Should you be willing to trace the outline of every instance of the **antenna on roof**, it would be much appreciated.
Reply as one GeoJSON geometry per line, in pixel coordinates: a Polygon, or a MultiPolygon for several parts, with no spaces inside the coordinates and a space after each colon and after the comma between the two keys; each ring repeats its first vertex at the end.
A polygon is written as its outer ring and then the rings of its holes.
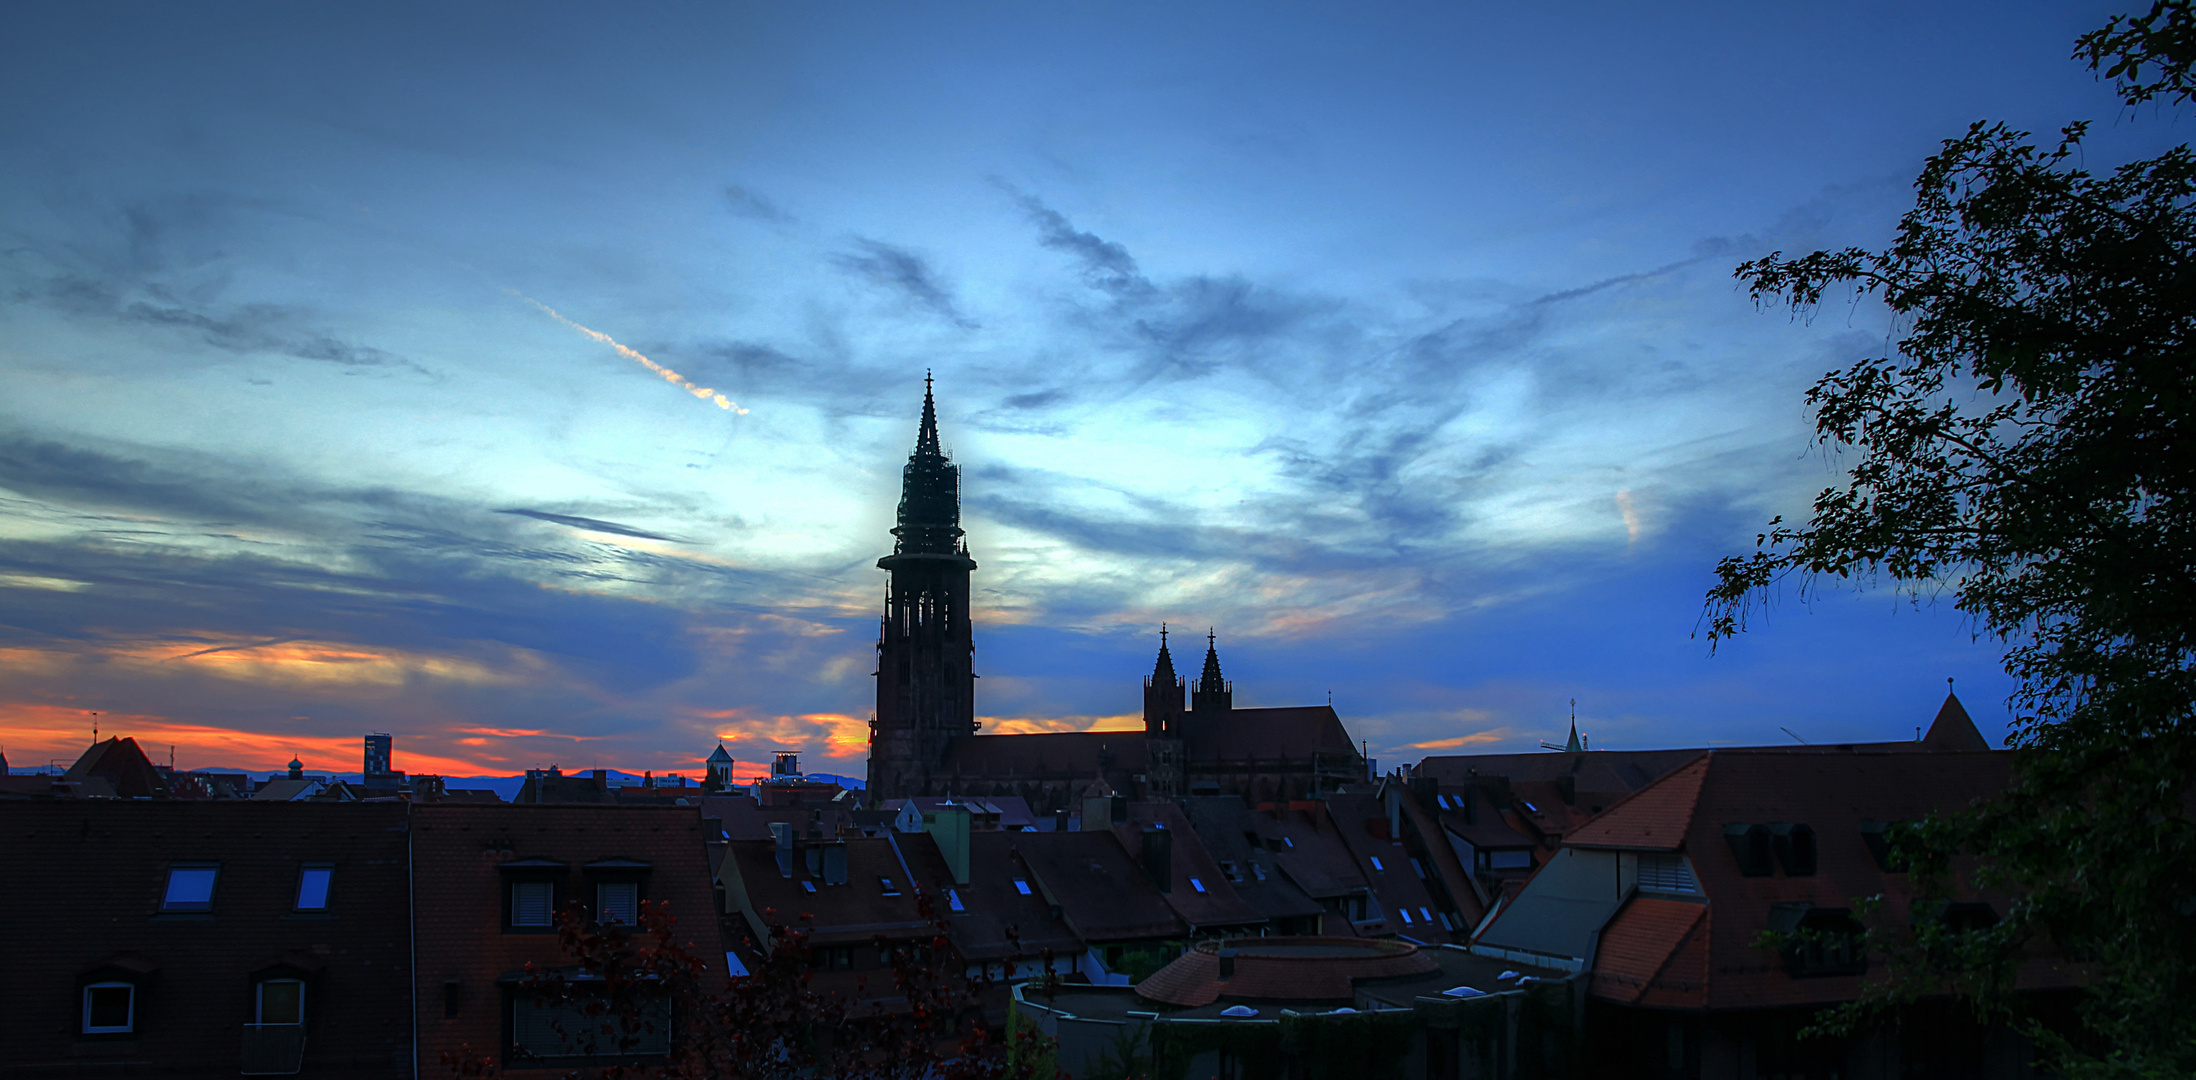
{"type": "Polygon", "coordinates": [[[1804,745],[1809,745],[1808,741],[1798,735],[1789,728],[1780,726],[1780,729],[1800,743],[1804,745]]]}

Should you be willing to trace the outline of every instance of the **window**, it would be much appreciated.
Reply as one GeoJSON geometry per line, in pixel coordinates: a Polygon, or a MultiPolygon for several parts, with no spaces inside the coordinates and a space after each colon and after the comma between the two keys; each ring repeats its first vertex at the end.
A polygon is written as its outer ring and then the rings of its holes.
{"type": "Polygon", "coordinates": [[[1251,865],[1254,876],[1257,881],[1263,881],[1267,880],[1267,873],[1262,864],[1253,862],[1251,865]]]}
{"type": "Polygon", "coordinates": [[[880,884],[882,895],[889,897],[901,895],[899,891],[896,887],[891,879],[887,877],[879,877],[878,880],[880,884]]]}
{"type": "Polygon", "coordinates": [[[1535,805],[1529,801],[1523,800],[1519,800],[1520,804],[1524,806],[1527,811],[1536,815],[1540,813],[1535,805]]]}
{"type": "Polygon", "coordinates": [[[619,923],[635,926],[638,922],[639,886],[638,882],[621,882],[598,882],[597,887],[596,920],[602,924],[619,923]]]}
{"type": "Polygon", "coordinates": [[[83,991],[82,1030],[83,1034],[115,1034],[128,1033],[134,1031],[134,985],[127,982],[101,982],[85,986],[83,991]]]}
{"type": "Polygon", "coordinates": [[[304,983],[295,979],[271,979],[258,982],[255,997],[255,1022],[262,1025],[301,1025],[304,1019],[303,1002],[304,983]]]}
{"type": "Polygon", "coordinates": [[[817,888],[812,880],[803,879],[800,883],[805,893],[813,894],[817,892],[817,888]]]}
{"type": "Polygon", "coordinates": [[[1234,882],[1244,881],[1239,863],[1233,860],[1222,860],[1220,865],[1227,879],[1234,882]]]}
{"type": "Polygon", "coordinates": [[[554,883],[549,881],[518,881],[511,884],[511,902],[510,923],[513,927],[532,928],[546,928],[553,925],[554,883]]]}
{"type": "Polygon", "coordinates": [[[1434,920],[1434,916],[1427,907],[1421,905],[1419,912],[1423,921],[1431,924],[1434,920]]]}
{"type": "Polygon", "coordinates": [[[956,912],[961,912],[966,911],[963,903],[956,890],[948,888],[946,891],[949,902],[949,910],[956,912]]]}
{"type": "Polygon", "coordinates": [[[332,866],[309,864],[301,868],[295,907],[299,911],[324,911],[327,907],[328,894],[332,875],[332,866]]]}
{"type": "Polygon", "coordinates": [[[1288,837],[1283,837],[1283,841],[1286,847],[1293,850],[1293,839],[1288,837]]]}
{"type": "Polygon", "coordinates": [[[512,998],[512,1059],[611,1056],[650,1056],[668,1054],[671,1041],[669,1001],[655,1002],[640,1017],[639,1032],[624,1034],[622,1018],[606,1015],[588,1016],[585,1002],[538,1001],[531,993],[515,992],[512,998]]]}
{"type": "Polygon", "coordinates": [[[1768,929],[1784,937],[1783,956],[1787,973],[1794,978],[1837,976],[1864,974],[1868,965],[1863,927],[1844,909],[1818,907],[1803,903],[1783,903],[1772,906],[1768,929]]]}
{"type": "Polygon", "coordinates": [[[1369,856],[1371,864],[1376,871],[1384,872],[1384,866],[1378,856],[1369,856]]]}
{"type": "Polygon", "coordinates": [[[1725,825],[1723,831],[1724,838],[1744,877],[1770,876],[1774,869],[1770,828],[1757,824],[1734,823],[1725,825]]]}
{"type": "Polygon", "coordinates": [[[1529,850],[1495,850],[1482,852],[1483,864],[1486,869],[1497,870],[1531,869],[1531,856],[1529,850]]]}
{"type": "Polygon", "coordinates": [[[1816,845],[1814,831],[1806,824],[1778,823],[1769,826],[1773,850],[1777,861],[1787,876],[1808,876],[1814,874],[1816,867],[1816,845]]]}
{"type": "Polygon", "coordinates": [[[1188,879],[1194,890],[1199,894],[1203,894],[1207,891],[1199,878],[1193,876],[1188,879]]]}
{"type": "Polygon", "coordinates": [[[1415,874],[1422,879],[1427,878],[1428,874],[1423,863],[1415,857],[1411,857],[1410,861],[1415,874]]]}
{"type": "Polygon", "coordinates": [[[1404,923],[1407,925],[1412,924],[1413,920],[1409,908],[1399,908],[1398,910],[1404,923]]]}
{"type": "Polygon", "coordinates": [[[1638,857],[1638,887],[1645,890],[1698,893],[1698,886],[1688,862],[1681,854],[1643,854],[1638,857]]]}
{"type": "Polygon", "coordinates": [[[219,868],[212,864],[171,866],[161,909],[165,912],[196,912],[211,911],[213,893],[219,868]]]}
{"type": "Polygon", "coordinates": [[[1019,895],[1026,896],[1031,895],[1031,890],[1026,880],[1022,879],[1014,879],[1014,885],[1019,895]]]}

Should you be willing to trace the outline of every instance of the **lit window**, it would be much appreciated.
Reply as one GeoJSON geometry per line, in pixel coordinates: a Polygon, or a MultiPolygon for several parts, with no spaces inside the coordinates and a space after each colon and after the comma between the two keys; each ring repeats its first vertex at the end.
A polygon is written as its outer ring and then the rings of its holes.
{"type": "Polygon", "coordinates": [[[956,890],[946,889],[950,910],[956,912],[961,912],[965,911],[963,903],[956,890]]]}
{"type": "Polygon", "coordinates": [[[597,884],[597,921],[602,924],[619,923],[634,925],[638,922],[639,885],[635,882],[602,882],[597,884]]]}
{"type": "Polygon", "coordinates": [[[1370,856],[1370,861],[1373,867],[1377,871],[1384,872],[1384,867],[1379,857],[1375,856],[1370,856]]]}
{"type": "Polygon", "coordinates": [[[82,1032],[86,1034],[108,1034],[127,1033],[134,1030],[134,985],[126,982],[104,982],[87,985],[83,990],[82,1032]]]}
{"type": "Polygon", "coordinates": [[[729,975],[733,977],[748,977],[750,972],[734,951],[726,951],[725,956],[729,975]]]}
{"type": "Polygon", "coordinates": [[[215,866],[178,866],[171,867],[162,905],[162,911],[209,911],[218,871],[215,866]]]}
{"type": "Polygon", "coordinates": [[[256,1023],[263,1025],[295,1025],[303,1023],[303,982],[292,979],[264,980],[258,984],[256,998],[256,1023]]]}
{"type": "Polygon", "coordinates": [[[1189,881],[1195,891],[1200,894],[1204,894],[1207,890],[1199,878],[1191,877],[1189,881]]]}
{"type": "Polygon", "coordinates": [[[1031,895],[1031,890],[1026,880],[1020,879],[1015,879],[1014,884],[1018,894],[1025,896],[1031,895]]]}
{"type": "Polygon", "coordinates": [[[1419,912],[1423,921],[1430,923],[1434,921],[1434,917],[1427,907],[1421,905],[1419,912]]]}
{"type": "Polygon", "coordinates": [[[333,868],[324,866],[306,866],[301,870],[295,908],[301,911],[321,911],[327,909],[327,901],[333,868]]]}
{"type": "Polygon", "coordinates": [[[804,880],[800,883],[805,893],[813,894],[817,892],[816,887],[813,880],[804,880]]]}
{"type": "Polygon", "coordinates": [[[1404,923],[1408,925],[1413,922],[1409,908],[1398,908],[1398,911],[1401,916],[1404,923]]]}
{"type": "Polygon", "coordinates": [[[511,884],[511,925],[515,927],[548,927],[553,925],[554,883],[545,881],[522,881],[511,884]]]}

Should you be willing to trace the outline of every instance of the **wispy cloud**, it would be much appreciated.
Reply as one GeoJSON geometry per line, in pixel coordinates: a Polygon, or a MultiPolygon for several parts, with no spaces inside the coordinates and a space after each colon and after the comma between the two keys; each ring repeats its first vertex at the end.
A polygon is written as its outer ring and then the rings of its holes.
{"type": "Polygon", "coordinates": [[[836,266],[872,284],[889,291],[963,329],[976,329],[979,325],[959,309],[950,289],[927,259],[912,250],[872,239],[856,238],[858,252],[834,255],[831,261],[836,266]]]}

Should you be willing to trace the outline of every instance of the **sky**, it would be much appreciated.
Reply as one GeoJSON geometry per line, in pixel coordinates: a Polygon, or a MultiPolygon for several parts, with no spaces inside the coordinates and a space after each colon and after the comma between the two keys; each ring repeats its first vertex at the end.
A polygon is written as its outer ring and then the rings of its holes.
{"type": "Polygon", "coordinates": [[[1440,753],[1528,750],[1577,726],[1604,748],[1911,739],[1954,685],[1994,743],[2010,717],[1999,649],[1939,595],[1828,587],[1778,596],[1753,631],[1712,651],[1697,631],[1714,563],[1839,479],[1841,462],[1812,448],[1803,391],[1826,371],[1884,352],[1896,329],[1878,308],[1836,301],[1809,319],[1755,306],[1731,276],[1745,258],[1886,241],[1925,156],[1977,119],[2044,131],[2092,119],[2092,166],[2178,141],[2169,117],[2133,116],[2068,53],[2114,4],[812,4],[11,5],[0,11],[0,586],[0,746],[16,768],[73,760],[98,724],[186,767],[357,769],[362,732],[393,732],[398,769],[467,776],[554,765],[693,773],[721,740],[747,771],[789,749],[811,770],[861,775],[887,534],[928,371],[962,484],[974,575],[979,718],[990,733],[1134,726],[1161,623],[1216,640],[1241,706],[1325,702],[1386,766],[1440,753]]]}

